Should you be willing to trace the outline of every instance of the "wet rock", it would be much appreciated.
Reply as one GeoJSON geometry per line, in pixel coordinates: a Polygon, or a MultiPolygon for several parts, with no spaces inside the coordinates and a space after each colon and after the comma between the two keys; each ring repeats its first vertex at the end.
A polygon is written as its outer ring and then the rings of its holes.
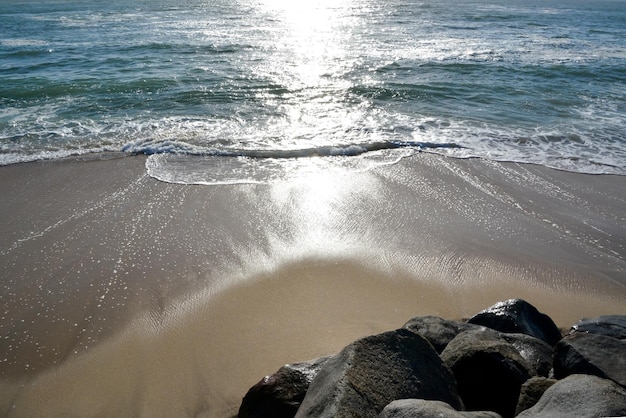
{"type": "Polygon", "coordinates": [[[506,301],[498,303],[480,312],[468,320],[469,323],[480,325],[505,333],[521,333],[529,335],[544,341],[553,347],[562,337],[558,328],[549,316],[539,312],[536,308],[529,303],[521,299],[511,299],[506,301]]]}
{"type": "Polygon", "coordinates": [[[313,380],[297,414],[297,418],[312,417],[318,418],[331,417],[377,417],[384,407],[394,400],[410,398],[441,400],[458,409],[462,409],[462,403],[457,393],[453,375],[443,363],[431,345],[423,337],[404,329],[393,331],[368,337],[355,341],[325,363],[313,380]]]}
{"type": "Polygon", "coordinates": [[[425,416],[460,417],[511,417],[518,413],[520,417],[626,416],[626,316],[613,315],[583,320],[573,326],[569,335],[551,346],[561,335],[551,319],[523,300],[515,299],[497,304],[478,314],[467,323],[446,320],[435,316],[416,317],[408,321],[402,329],[357,340],[333,357],[285,366],[250,389],[241,406],[239,417],[373,417],[394,418],[425,416]],[[561,381],[545,378],[553,373],[561,381]]]}
{"type": "Polygon", "coordinates": [[[272,375],[265,377],[248,391],[243,400],[239,410],[238,418],[290,418],[294,417],[306,393],[311,382],[328,357],[324,357],[306,362],[285,365],[272,375]]]}
{"type": "Polygon", "coordinates": [[[489,411],[457,411],[445,402],[419,399],[404,399],[395,401],[386,406],[379,417],[382,418],[406,418],[427,417],[450,418],[500,418],[499,414],[489,411]]]}
{"type": "Polygon", "coordinates": [[[535,406],[519,414],[519,418],[549,417],[554,418],[587,417],[607,417],[626,416],[626,390],[612,381],[588,375],[572,375],[562,380],[558,381],[548,388],[535,406]]]}
{"type": "Polygon", "coordinates": [[[518,351],[521,356],[532,369],[531,374],[541,376],[548,377],[552,369],[552,360],[553,348],[543,341],[526,334],[512,334],[500,333],[499,336],[513,346],[518,351]]]}
{"type": "Polygon", "coordinates": [[[436,316],[424,316],[412,318],[402,327],[420,335],[430,342],[438,353],[442,352],[450,341],[460,333],[468,330],[480,328],[480,326],[463,322],[447,320],[436,316]]]}
{"type": "Polygon", "coordinates": [[[626,339],[626,315],[608,315],[589,319],[584,319],[573,325],[570,331],[570,334],[578,332],[579,333],[588,333],[604,335],[610,337],[620,339],[626,339]]]}
{"type": "Polygon", "coordinates": [[[534,406],[544,394],[547,389],[557,382],[557,380],[538,376],[529,379],[522,385],[518,402],[515,414],[517,415],[525,410],[534,406]]]}
{"type": "Polygon", "coordinates": [[[610,379],[626,388],[626,341],[597,334],[575,333],[561,340],[555,347],[553,359],[555,378],[560,379],[572,374],[587,374],[610,379]]]}
{"type": "Polygon", "coordinates": [[[532,369],[525,361],[514,347],[492,330],[474,330],[464,332],[455,337],[441,354],[442,360],[453,372],[457,381],[458,392],[462,399],[467,409],[476,411],[483,410],[495,411],[504,417],[513,417],[516,408],[521,386],[532,374],[532,369]]]}

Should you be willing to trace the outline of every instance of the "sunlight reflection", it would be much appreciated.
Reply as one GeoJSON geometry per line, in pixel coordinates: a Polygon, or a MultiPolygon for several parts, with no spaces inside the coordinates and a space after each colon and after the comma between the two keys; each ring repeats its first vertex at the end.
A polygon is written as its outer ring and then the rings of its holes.
{"type": "Polygon", "coordinates": [[[353,254],[355,248],[362,248],[363,243],[367,246],[371,245],[369,225],[359,222],[358,212],[363,206],[379,207],[383,194],[381,179],[369,172],[358,172],[346,171],[338,168],[324,169],[303,163],[300,168],[298,176],[287,181],[272,183],[269,189],[271,196],[270,202],[280,209],[282,218],[289,225],[290,237],[281,236],[274,244],[275,252],[283,257],[300,258],[303,254],[336,257],[340,254],[353,254]]]}
{"type": "Polygon", "coordinates": [[[309,251],[322,252],[331,248],[337,250],[341,243],[330,244],[334,239],[334,234],[328,232],[342,229],[339,225],[345,213],[345,208],[356,178],[347,172],[340,173],[338,169],[323,170],[313,165],[303,164],[299,169],[293,170],[299,174],[290,181],[273,183],[271,188],[274,202],[283,202],[290,208],[292,215],[291,221],[293,230],[298,232],[293,236],[298,244],[296,252],[305,248],[309,251]]]}
{"type": "Polygon", "coordinates": [[[283,89],[279,101],[274,92],[259,92],[259,99],[265,102],[267,106],[277,111],[272,127],[282,146],[295,149],[348,143],[359,141],[346,137],[352,133],[345,127],[350,125],[348,121],[361,116],[364,110],[344,101],[344,96],[336,92],[349,90],[353,83],[347,75],[359,62],[350,46],[353,42],[354,28],[360,24],[362,18],[355,10],[357,0],[321,0],[300,2],[287,0],[259,0],[258,4],[271,23],[272,37],[266,45],[272,56],[256,68],[257,74],[283,89]]]}
{"type": "Polygon", "coordinates": [[[281,38],[277,39],[277,58],[275,71],[290,78],[289,88],[321,86],[325,83],[324,78],[341,71],[344,65],[346,52],[344,47],[351,23],[349,13],[351,6],[350,1],[326,0],[297,2],[286,0],[264,0],[264,8],[284,24],[281,38]]]}
{"type": "Polygon", "coordinates": [[[301,210],[306,211],[310,221],[316,222],[327,219],[332,213],[333,201],[337,199],[341,190],[335,177],[332,173],[324,172],[318,172],[300,178],[298,182],[306,192],[301,195],[301,210]]]}
{"type": "Polygon", "coordinates": [[[314,35],[322,33],[327,33],[337,21],[338,14],[347,6],[340,1],[334,0],[300,1],[298,2],[290,0],[265,0],[265,7],[283,20],[295,32],[299,33],[298,37],[301,38],[305,35],[314,35]]]}

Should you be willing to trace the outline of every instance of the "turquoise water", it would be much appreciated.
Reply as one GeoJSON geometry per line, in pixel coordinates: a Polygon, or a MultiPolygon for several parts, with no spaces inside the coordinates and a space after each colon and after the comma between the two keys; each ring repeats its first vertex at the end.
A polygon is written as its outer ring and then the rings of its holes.
{"type": "Polygon", "coordinates": [[[267,180],[306,162],[316,170],[330,164],[355,169],[393,162],[422,150],[463,158],[475,156],[498,160],[529,162],[577,172],[626,174],[626,1],[427,1],[321,0],[301,3],[284,0],[227,1],[68,0],[28,1],[4,0],[0,5],[0,165],[104,151],[151,154],[147,164],[150,174],[167,181],[195,183],[267,180]]]}

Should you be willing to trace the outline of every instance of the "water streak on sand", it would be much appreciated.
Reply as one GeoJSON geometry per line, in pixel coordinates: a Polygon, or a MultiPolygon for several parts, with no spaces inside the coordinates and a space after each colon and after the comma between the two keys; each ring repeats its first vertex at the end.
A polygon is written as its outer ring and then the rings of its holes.
{"type": "Polygon", "coordinates": [[[285,363],[332,353],[357,337],[399,327],[412,316],[431,314],[457,319],[512,296],[526,299],[565,327],[584,316],[626,313],[626,72],[626,2],[608,0],[476,0],[461,6],[454,0],[432,2],[357,0],[284,1],[280,0],[179,0],[44,1],[2,0],[0,8],[0,415],[10,417],[55,416],[193,416],[217,418],[233,416],[246,389],[285,363]],[[553,170],[545,166],[576,172],[617,174],[593,176],[553,170]]]}
{"type": "Polygon", "coordinates": [[[1,167],[0,188],[4,197],[0,209],[3,219],[0,256],[2,331],[0,367],[0,410],[15,417],[49,414],[197,416],[222,417],[234,413],[246,388],[284,363],[331,353],[358,336],[395,328],[414,315],[433,314],[458,319],[510,296],[526,298],[565,327],[582,316],[626,312],[625,197],[623,177],[578,175],[531,166],[476,160],[458,160],[422,153],[387,166],[339,175],[331,171],[265,184],[222,185],[203,187],[157,182],[144,173],[145,156],[100,161],[43,163],[1,167]],[[28,205],[34,195],[40,200],[36,209],[28,205]]]}

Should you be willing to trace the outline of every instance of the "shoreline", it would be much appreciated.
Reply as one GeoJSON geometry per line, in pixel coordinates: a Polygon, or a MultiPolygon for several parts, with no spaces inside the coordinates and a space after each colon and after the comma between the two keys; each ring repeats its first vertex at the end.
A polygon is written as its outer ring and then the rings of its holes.
{"type": "Polygon", "coordinates": [[[11,416],[72,413],[101,414],[226,416],[235,413],[246,390],[262,376],[289,362],[330,354],[356,338],[401,326],[409,317],[430,314],[458,320],[500,300],[522,297],[551,316],[560,327],[568,327],[582,317],[626,313],[626,180],[625,176],[578,174],[538,166],[482,160],[458,160],[423,152],[393,165],[335,178],[324,176],[282,183],[203,186],[162,183],[146,175],[143,156],[106,159],[47,161],[0,167],[2,232],[0,240],[0,277],[4,277],[0,307],[4,313],[0,347],[6,358],[0,365],[0,410],[11,416]]]}

